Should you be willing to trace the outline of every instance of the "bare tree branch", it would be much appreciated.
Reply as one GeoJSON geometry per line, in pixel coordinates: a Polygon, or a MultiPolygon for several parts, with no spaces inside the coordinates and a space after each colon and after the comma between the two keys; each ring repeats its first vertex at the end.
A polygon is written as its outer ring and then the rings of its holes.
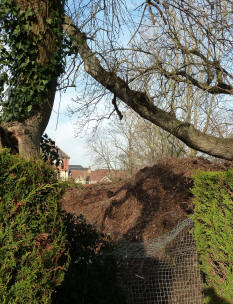
{"type": "Polygon", "coordinates": [[[72,22],[69,17],[65,17],[64,29],[73,41],[73,43],[77,45],[79,54],[84,62],[85,71],[106,88],[114,94],[141,116],[174,135],[185,143],[191,148],[222,158],[233,160],[233,138],[227,138],[224,139],[204,134],[188,123],[184,123],[165,111],[155,106],[145,93],[130,89],[127,83],[113,72],[109,72],[102,67],[99,60],[87,44],[87,40],[85,34],[80,31],[72,22]]]}
{"type": "Polygon", "coordinates": [[[123,116],[116,103],[116,96],[114,93],[114,96],[112,100],[112,103],[116,112],[117,112],[117,114],[120,120],[122,120],[123,116]]]}

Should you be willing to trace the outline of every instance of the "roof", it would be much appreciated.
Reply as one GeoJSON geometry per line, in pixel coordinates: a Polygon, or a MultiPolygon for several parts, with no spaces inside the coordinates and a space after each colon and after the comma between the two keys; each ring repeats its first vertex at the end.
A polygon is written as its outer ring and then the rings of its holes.
{"type": "Polygon", "coordinates": [[[57,147],[59,156],[61,159],[70,159],[70,156],[64,152],[61,148],[57,147]]]}
{"type": "Polygon", "coordinates": [[[88,170],[88,168],[85,168],[80,165],[69,165],[69,169],[72,170],[80,170],[85,171],[83,170],[88,170]]]}
{"type": "Polygon", "coordinates": [[[91,171],[90,176],[90,180],[93,181],[99,182],[105,177],[106,177],[110,180],[123,179],[127,177],[127,172],[123,170],[116,170],[100,169],[96,169],[98,170],[91,171]]]}
{"type": "Polygon", "coordinates": [[[100,183],[110,183],[113,181],[107,176],[105,176],[98,181],[100,183]]]}
{"type": "Polygon", "coordinates": [[[93,181],[99,182],[100,180],[106,176],[108,176],[108,174],[109,170],[105,169],[97,169],[99,170],[92,171],[90,175],[90,180],[93,181]]]}
{"type": "Polygon", "coordinates": [[[89,175],[89,174],[88,170],[71,170],[71,175],[72,179],[78,179],[76,178],[86,179],[89,175]]]}

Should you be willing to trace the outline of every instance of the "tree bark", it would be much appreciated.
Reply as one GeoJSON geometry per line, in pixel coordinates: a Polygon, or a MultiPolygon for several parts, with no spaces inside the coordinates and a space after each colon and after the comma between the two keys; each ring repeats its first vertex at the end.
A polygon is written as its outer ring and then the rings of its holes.
{"type": "MultiPolygon", "coordinates": [[[[33,108],[31,116],[23,122],[15,121],[3,124],[0,128],[0,147],[5,147],[10,148],[12,153],[17,153],[17,152],[27,158],[35,157],[39,157],[40,143],[41,137],[48,123],[53,106],[57,83],[57,76],[54,76],[49,85],[48,91],[41,101],[40,105],[33,108]]],[[[61,0],[53,0],[53,3],[49,0],[15,0],[15,4],[23,11],[30,9],[35,13],[35,18],[32,24],[32,30],[28,34],[28,39],[33,36],[42,38],[43,42],[38,45],[39,53],[37,60],[41,65],[51,64],[50,59],[56,49],[57,51],[58,44],[57,37],[52,30],[47,28],[47,22],[48,18],[52,18],[54,10],[63,16],[64,11],[61,0]]]]}
{"type": "Polygon", "coordinates": [[[19,153],[26,158],[36,158],[39,156],[40,146],[40,140],[47,126],[51,113],[53,106],[55,96],[56,88],[56,82],[55,80],[50,89],[49,95],[47,99],[43,101],[40,107],[34,114],[34,115],[27,119],[23,122],[13,122],[0,126],[0,147],[5,147],[10,149],[13,154],[19,153]]]}
{"type": "Polygon", "coordinates": [[[85,71],[106,88],[114,94],[142,117],[150,121],[154,124],[169,132],[178,138],[191,148],[206,153],[210,155],[229,160],[233,160],[233,138],[219,138],[205,134],[196,129],[193,125],[181,121],[169,113],[159,108],[149,99],[145,93],[130,89],[127,83],[113,72],[109,72],[102,67],[99,60],[88,46],[86,37],[72,22],[67,16],[65,19],[64,29],[68,35],[72,38],[73,42],[78,48],[79,53],[84,62],[85,71]]]}

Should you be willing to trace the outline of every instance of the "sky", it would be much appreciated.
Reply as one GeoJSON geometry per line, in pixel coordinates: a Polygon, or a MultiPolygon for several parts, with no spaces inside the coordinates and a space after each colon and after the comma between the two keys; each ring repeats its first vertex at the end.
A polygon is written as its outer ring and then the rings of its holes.
{"type": "Polygon", "coordinates": [[[81,165],[85,167],[92,165],[92,161],[86,145],[84,137],[75,137],[75,124],[76,120],[75,115],[73,117],[69,117],[67,113],[67,105],[72,103],[72,98],[76,97],[74,91],[73,95],[71,90],[70,92],[62,95],[60,106],[59,117],[58,116],[58,111],[60,98],[59,93],[56,95],[55,102],[49,123],[45,131],[50,138],[55,141],[56,145],[60,148],[66,153],[70,156],[70,164],[77,165],[81,165]]]}
{"type": "MultiPolygon", "coordinates": [[[[56,145],[60,148],[66,153],[70,156],[70,164],[81,165],[87,167],[94,162],[87,147],[84,136],[80,137],[75,137],[75,126],[76,118],[74,114],[72,118],[67,115],[67,105],[72,103],[72,98],[76,98],[76,93],[74,89],[68,89],[67,93],[63,93],[61,100],[59,114],[59,119],[58,114],[59,103],[60,97],[58,92],[56,96],[55,102],[49,123],[44,133],[47,133],[50,138],[55,141],[56,145]]],[[[123,37],[124,38],[122,43],[126,43],[129,39],[129,33],[126,34],[127,30],[125,29],[123,37]]],[[[134,1],[132,2],[135,5],[134,1]]],[[[122,38],[118,39],[122,40],[122,38]]],[[[127,2],[129,4],[131,3],[127,2]]],[[[72,4],[71,7],[72,10],[72,4]]]]}

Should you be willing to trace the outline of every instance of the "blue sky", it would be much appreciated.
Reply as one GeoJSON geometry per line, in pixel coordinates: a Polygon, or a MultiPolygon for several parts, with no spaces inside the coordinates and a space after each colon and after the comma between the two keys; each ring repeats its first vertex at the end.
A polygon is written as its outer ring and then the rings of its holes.
{"type": "Polygon", "coordinates": [[[71,157],[70,164],[79,164],[83,166],[87,166],[91,165],[91,158],[88,151],[85,141],[85,137],[75,137],[75,115],[71,119],[67,114],[67,105],[72,103],[72,100],[75,96],[75,91],[70,91],[70,92],[62,95],[60,106],[59,117],[58,116],[59,101],[60,99],[59,93],[56,94],[55,102],[49,123],[45,131],[55,142],[57,146],[58,146],[66,153],[71,157]],[[58,123],[56,122],[58,118],[58,123]]]}
{"type": "MultiPolygon", "coordinates": [[[[71,118],[67,114],[67,106],[72,104],[72,98],[76,99],[77,93],[74,89],[69,88],[67,92],[62,94],[59,113],[59,118],[58,116],[58,112],[60,96],[58,91],[55,99],[55,103],[53,109],[49,123],[45,131],[53,140],[55,140],[57,146],[58,146],[71,157],[70,162],[72,164],[79,164],[85,166],[92,165],[92,159],[88,150],[87,147],[84,136],[75,136],[75,128],[76,118],[74,114],[71,118]]],[[[119,40],[123,45],[127,43],[130,37],[130,35],[127,27],[124,27],[124,32],[119,38],[119,40]]],[[[127,4],[130,9],[134,8],[136,3],[138,4],[141,3],[141,0],[136,0],[134,1],[128,1],[127,4]]],[[[70,8],[72,9],[72,4],[70,8]]]]}
{"type": "MultiPolygon", "coordinates": [[[[92,159],[88,150],[85,142],[86,138],[82,135],[83,136],[75,136],[75,126],[76,120],[75,113],[71,118],[67,114],[67,106],[72,104],[72,97],[74,100],[77,95],[76,89],[69,88],[66,93],[62,94],[59,113],[59,118],[58,113],[60,96],[59,92],[57,92],[53,109],[49,123],[44,133],[47,133],[49,137],[53,139],[58,146],[66,153],[71,157],[70,164],[79,164],[83,166],[87,166],[92,165],[92,159]],[[58,118],[58,123],[56,122],[58,118]]],[[[123,43],[127,42],[129,38],[129,32],[127,35],[125,30],[123,38],[123,43]]],[[[118,38],[121,42],[122,38],[118,38]]],[[[80,89],[80,82],[79,84],[78,84],[80,89]]],[[[70,7],[72,10],[72,5],[70,7]]]]}

